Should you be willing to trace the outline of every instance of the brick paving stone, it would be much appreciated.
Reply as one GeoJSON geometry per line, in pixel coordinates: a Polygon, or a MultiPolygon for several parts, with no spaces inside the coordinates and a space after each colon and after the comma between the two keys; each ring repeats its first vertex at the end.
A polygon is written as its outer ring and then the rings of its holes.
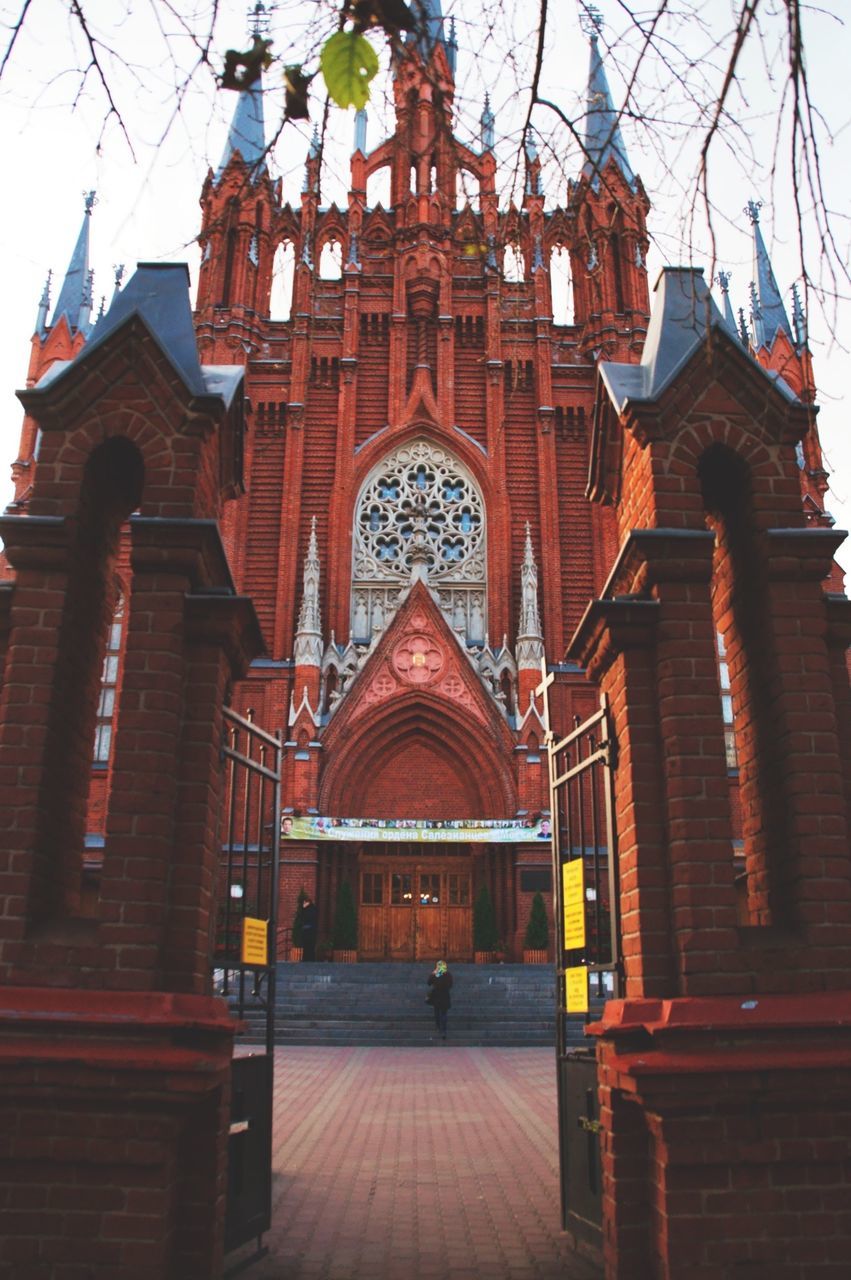
{"type": "MultiPolygon", "coordinates": [[[[273,1154],[273,1222],[265,1240],[269,1253],[243,1273],[252,1280],[496,1280],[595,1280],[601,1273],[573,1253],[560,1230],[554,1060],[552,1050],[536,1048],[342,1048],[325,1046],[276,1049],[273,1154]]],[[[227,1257],[228,1270],[237,1268],[253,1252],[250,1246],[227,1257]]]]}

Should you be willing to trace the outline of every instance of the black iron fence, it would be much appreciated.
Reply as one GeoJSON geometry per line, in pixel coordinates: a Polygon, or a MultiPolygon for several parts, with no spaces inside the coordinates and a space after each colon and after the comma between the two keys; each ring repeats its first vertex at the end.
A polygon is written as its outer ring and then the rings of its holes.
{"type": "Polygon", "coordinates": [[[600,1154],[595,1051],[583,1040],[583,1025],[599,1015],[604,1001],[621,994],[621,969],[616,847],[612,785],[616,751],[604,697],[599,710],[560,739],[551,730],[548,691],[553,678],[545,673],[538,691],[544,696],[552,823],[553,880],[557,978],[556,986],[557,1078],[562,1218],[564,1228],[589,1245],[599,1246],[601,1237],[600,1154]]]}
{"type": "Polygon", "coordinates": [[[225,1239],[226,1252],[256,1238],[260,1251],[263,1234],[270,1226],[276,943],[279,866],[281,736],[269,735],[248,719],[226,709],[222,752],[226,773],[226,801],[213,979],[217,991],[227,999],[235,1018],[263,1025],[262,1045],[249,1050],[238,1041],[233,1064],[225,1239]]]}

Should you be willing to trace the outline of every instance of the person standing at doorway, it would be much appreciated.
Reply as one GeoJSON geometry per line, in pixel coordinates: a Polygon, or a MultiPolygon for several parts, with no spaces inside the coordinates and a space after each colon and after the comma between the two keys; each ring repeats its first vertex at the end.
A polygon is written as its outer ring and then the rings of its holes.
{"type": "Polygon", "coordinates": [[[428,998],[433,1008],[436,1028],[438,1033],[445,1042],[447,1035],[448,1011],[451,1005],[450,991],[453,984],[453,978],[444,960],[439,960],[427,980],[430,990],[428,998]]]}
{"type": "Polygon", "coordinates": [[[317,927],[317,907],[311,898],[307,895],[302,902],[301,915],[302,943],[303,950],[302,961],[315,961],[316,955],[317,927]]]}

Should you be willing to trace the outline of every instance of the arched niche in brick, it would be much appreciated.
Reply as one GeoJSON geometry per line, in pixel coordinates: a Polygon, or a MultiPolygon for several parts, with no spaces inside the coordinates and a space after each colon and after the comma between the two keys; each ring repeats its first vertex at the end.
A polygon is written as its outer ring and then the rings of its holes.
{"type": "Polygon", "coordinates": [[[60,622],[54,679],[51,684],[41,789],[36,809],[39,823],[30,914],[31,919],[63,917],[78,911],[80,890],[80,853],[83,843],[103,660],[115,602],[115,570],[121,527],[142,501],[146,473],[140,450],[130,440],[117,435],[98,444],[85,460],[69,546],[67,587],[60,622]]]}

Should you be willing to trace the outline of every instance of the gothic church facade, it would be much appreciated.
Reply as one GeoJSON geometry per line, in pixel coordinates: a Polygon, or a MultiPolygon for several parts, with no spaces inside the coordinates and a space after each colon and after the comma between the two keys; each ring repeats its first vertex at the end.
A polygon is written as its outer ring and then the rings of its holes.
{"type": "MultiPolygon", "coordinates": [[[[627,159],[596,38],[591,39],[584,164],[558,207],[547,207],[533,137],[525,141],[525,192],[520,207],[499,205],[492,114],[486,101],[477,146],[466,146],[452,133],[456,46],[433,0],[427,31],[410,41],[394,72],[395,125],[388,139],[369,149],[365,113],[357,115],[347,207],[321,206],[319,141],[309,149],[300,208],[284,204],[269,169],[260,85],[241,93],[221,165],[207,176],[201,199],[201,267],[195,316],[198,352],[204,366],[245,366],[246,410],[242,489],[226,507],[222,533],[236,589],[254,601],[267,649],[235,691],[234,706],[284,735],[281,948],[300,888],[320,904],[320,936],[329,936],[338,886],[348,879],[357,897],[362,959],[472,959],[472,903],[483,884],[491,891],[505,957],[519,960],[533,893],[550,887],[548,781],[539,685],[543,662],[554,675],[552,717],[563,729],[597,709],[598,696],[581,665],[564,656],[591,600],[601,595],[621,539],[609,501],[594,502],[589,465],[600,361],[637,366],[649,335],[650,299],[646,266],[650,201],[627,159]],[[285,245],[294,265],[289,319],[271,317],[273,274],[285,245]],[[558,254],[569,264],[573,306],[569,324],[553,323],[553,268],[558,254]],[[390,204],[367,204],[368,187],[386,169],[390,204]]],[[[755,266],[750,328],[734,320],[723,275],[720,321],[757,362],[807,406],[815,398],[804,320],[797,298],[789,322],[752,206],[755,266]]],[[[45,294],[33,343],[30,383],[83,348],[90,327],[89,208],[53,317],[45,294]]],[[[90,797],[84,884],[97,885],[114,711],[120,700],[123,596],[119,563],[110,647],[106,657],[90,797]]],[[[798,457],[804,522],[824,526],[827,481],[813,416],[798,457]]],[[[25,512],[38,448],[34,422],[27,418],[15,467],[15,510],[25,512]]],[[[731,810],[737,823],[736,759],[732,728],[728,758],[731,810]]],[[[729,703],[722,634],[719,638],[719,697],[729,703]]]]}

